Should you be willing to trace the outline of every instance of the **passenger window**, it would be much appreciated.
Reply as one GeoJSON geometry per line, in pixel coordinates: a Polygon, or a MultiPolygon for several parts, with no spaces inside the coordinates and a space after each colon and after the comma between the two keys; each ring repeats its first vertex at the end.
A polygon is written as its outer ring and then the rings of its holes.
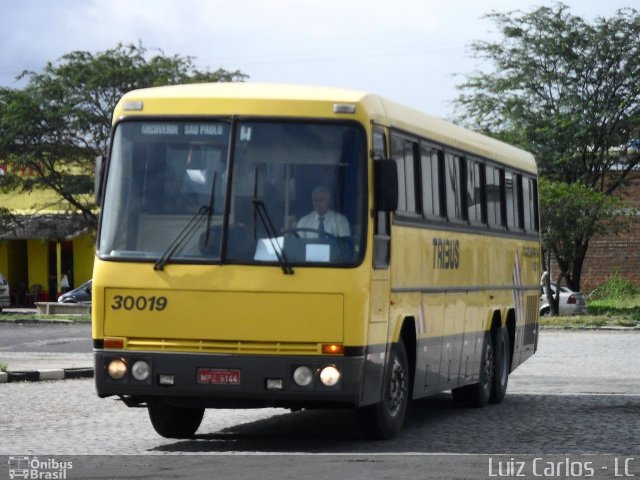
{"type": "Polygon", "coordinates": [[[507,221],[507,226],[512,230],[522,229],[522,187],[521,176],[512,172],[505,172],[505,185],[506,199],[507,221]]]}
{"type": "Polygon", "coordinates": [[[414,215],[420,215],[422,211],[422,204],[420,192],[420,172],[418,160],[418,143],[412,141],[394,136],[392,136],[392,156],[396,161],[398,166],[399,198],[398,211],[414,215]]]}
{"type": "Polygon", "coordinates": [[[501,169],[487,166],[486,171],[486,187],[485,191],[487,202],[487,220],[490,227],[503,227],[504,225],[502,201],[502,189],[501,187],[503,183],[502,178],[503,177],[501,169]]]}
{"type": "Polygon", "coordinates": [[[466,169],[467,173],[467,202],[466,202],[468,217],[470,223],[477,224],[485,223],[484,204],[484,193],[483,170],[483,166],[480,162],[473,160],[468,160],[466,169]]]}
{"type": "Polygon", "coordinates": [[[538,231],[537,194],[537,185],[535,180],[530,178],[524,178],[523,183],[523,196],[524,218],[524,229],[528,232],[534,232],[538,231]]]}
{"type": "Polygon", "coordinates": [[[428,217],[435,217],[440,218],[444,216],[442,196],[444,154],[442,150],[422,143],[420,147],[421,151],[421,168],[422,190],[422,203],[424,215],[428,217]]]}
{"type": "Polygon", "coordinates": [[[465,220],[462,202],[462,195],[461,164],[463,157],[454,154],[450,152],[446,152],[445,156],[446,168],[445,174],[446,188],[446,206],[447,216],[449,220],[465,220]]]}

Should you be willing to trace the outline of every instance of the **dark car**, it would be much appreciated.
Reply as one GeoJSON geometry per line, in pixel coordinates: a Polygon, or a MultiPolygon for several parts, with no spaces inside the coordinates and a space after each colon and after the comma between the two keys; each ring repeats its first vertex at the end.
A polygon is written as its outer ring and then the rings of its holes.
{"type": "Polygon", "coordinates": [[[75,289],[69,291],[63,294],[58,297],[58,303],[72,303],[87,304],[91,304],[92,280],[89,280],[83,284],[75,289]]]}
{"type": "Polygon", "coordinates": [[[5,277],[0,273],[0,312],[2,312],[2,307],[10,307],[10,288],[8,283],[5,277]]]}

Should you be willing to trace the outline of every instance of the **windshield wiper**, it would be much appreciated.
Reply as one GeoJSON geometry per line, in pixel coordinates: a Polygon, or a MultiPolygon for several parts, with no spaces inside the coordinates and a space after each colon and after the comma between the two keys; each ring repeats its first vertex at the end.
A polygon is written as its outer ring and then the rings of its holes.
{"type": "Polygon", "coordinates": [[[211,220],[214,211],[216,175],[213,171],[211,188],[209,196],[209,205],[201,205],[197,212],[193,215],[189,221],[178,234],[164,252],[154,265],[154,270],[163,270],[165,266],[174,254],[181,244],[189,238],[202,218],[206,215],[207,220],[206,229],[205,246],[209,244],[211,220]]]}
{"type": "Polygon", "coordinates": [[[173,240],[154,265],[154,270],[163,270],[165,265],[166,265],[179,247],[191,236],[199,222],[200,222],[205,215],[209,218],[211,216],[212,210],[210,206],[202,205],[173,240]]]}
{"type": "Polygon", "coordinates": [[[266,208],[263,201],[254,197],[253,202],[254,209],[257,214],[267,233],[267,235],[275,254],[284,274],[292,275],[294,271],[286,256],[282,246],[277,242],[277,233],[266,208]]]}

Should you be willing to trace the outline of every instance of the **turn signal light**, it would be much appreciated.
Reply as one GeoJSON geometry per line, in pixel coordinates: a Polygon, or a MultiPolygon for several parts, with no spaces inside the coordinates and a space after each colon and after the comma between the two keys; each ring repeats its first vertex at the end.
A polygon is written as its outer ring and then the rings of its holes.
{"type": "Polygon", "coordinates": [[[107,349],[123,349],[124,347],[124,339],[106,338],[104,340],[104,348],[107,349]]]}
{"type": "Polygon", "coordinates": [[[322,345],[322,354],[340,355],[344,354],[344,346],[340,344],[326,344],[322,345]]]}

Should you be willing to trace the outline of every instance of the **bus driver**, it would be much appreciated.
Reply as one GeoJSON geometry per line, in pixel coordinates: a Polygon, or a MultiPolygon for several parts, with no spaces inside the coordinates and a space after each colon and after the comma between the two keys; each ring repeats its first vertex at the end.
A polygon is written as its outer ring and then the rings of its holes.
{"type": "Polygon", "coordinates": [[[323,186],[317,186],[312,193],[313,211],[301,218],[297,224],[297,229],[308,229],[317,231],[318,233],[307,231],[300,232],[301,238],[316,238],[324,233],[337,237],[345,237],[350,236],[350,229],[348,221],[345,216],[330,209],[331,205],[331,193],[329,189],[323,186]]]}

